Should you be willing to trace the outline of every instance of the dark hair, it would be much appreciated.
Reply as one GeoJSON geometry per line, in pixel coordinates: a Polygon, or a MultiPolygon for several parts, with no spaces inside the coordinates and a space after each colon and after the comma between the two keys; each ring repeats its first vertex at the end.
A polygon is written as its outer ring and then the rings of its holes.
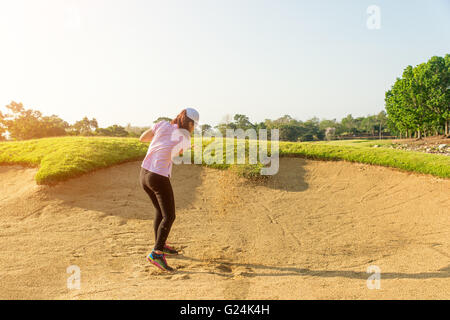
{"type": "Polygon", "coordinates": [[[183,109],[180,114],[178,114],[176,118],[171,121],[171,124],[177,124],[179,129],[184,129],[189,131],[189,123],[193,123],[195,122],[191,119],[187,117],[186,113],[186,109],[183,109]]]}

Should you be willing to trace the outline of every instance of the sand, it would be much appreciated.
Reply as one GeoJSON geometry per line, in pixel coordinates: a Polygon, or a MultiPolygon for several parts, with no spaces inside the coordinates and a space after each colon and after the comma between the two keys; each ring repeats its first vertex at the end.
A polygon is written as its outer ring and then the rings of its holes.
{"type": "Polygon", "coordinates": [[[169,238],[170,244],[182,250],[182,255],[168,258],[169,264],[178,269],[172,274],[161,272],[147,262],[146,256],[154,244],[153,221],[154,209],[138,181],[140,162],[132,162],[98,171],[52,186],[37,186],[33,180],[37,169],[0,165],[0,299],[450,299],[450,180],[402,172],[388,168],[343,162],[331,162],[284,158],[280,161],[280,173],[267,181],[251,182],[227,172],[191,165],[174,166],[172,182],[176,200],[177,217],[169,238]],[[80,289],[67,289],[67,268],[72,265],[80,267],[80,289]],[[381,272],[380,289],[368,289],[368,266],[377,266],[381,272]]]}

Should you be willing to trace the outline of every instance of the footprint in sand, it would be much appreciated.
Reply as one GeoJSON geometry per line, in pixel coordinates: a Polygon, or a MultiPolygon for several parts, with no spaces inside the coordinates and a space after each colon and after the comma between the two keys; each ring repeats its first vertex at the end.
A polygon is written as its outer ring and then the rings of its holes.
{"type": "Polygon", "coordinates": [[[233,271],[231,267],[225,264],[221,264],[217,266],[216,265],[216,269],[217,269],[223,272],[230,273],[233,271]]]}
{"type": "MultiPolygon", "coordinates": [[[[158,276],[163,276],[165,278],[164,276],[168,275],[167,274],[166,272],[155,268],[154,266],[153,268],[150,268],[152,269],[148,271],[149,275],[158,276]]],[[[169,276],[168,278],[169,280],[171,276],[169,276]]]]}
{"type": "Polygon", "coordinates": [[[235,300],[239,299],[240,300],[245,299],[248,295],[250,288],[251,284],[250,284],[249,280],[240,278],[236,279],[233,279],[229,282],[226,283],[223,289],[223,294],[226,300],[235,300]]]}
{"type": "Polygon", "coordinates": [[[255,276],[254,272],[252,268],[248,267],[238,266],[233,272],[234,277],[237,278],[247,277],[251,277],[255,276]]]}
{"type": "Polygon", "coordinates": [[[179,274],[174,276],[173,275],[172,280],[186,280],[190,279],[190,276],[187,274],[179,274]]]}

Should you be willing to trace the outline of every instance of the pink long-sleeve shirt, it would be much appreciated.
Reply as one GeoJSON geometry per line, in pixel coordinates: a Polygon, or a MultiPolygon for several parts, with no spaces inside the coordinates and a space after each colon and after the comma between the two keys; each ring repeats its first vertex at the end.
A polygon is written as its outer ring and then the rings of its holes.
{"type": "Polygon", "coordinates": [[[187,130],[179,129],[178,128],[177,124],[171,124],[166,121],[160,121],[154,125],[152,129],[154,136],[150,144],[145,158],[142,163],[141,167],[153,172],[170,178],[172,169],[172,158],[178,155],[181,150],[186,151],[191,147],[190,136],[187,130]]]}

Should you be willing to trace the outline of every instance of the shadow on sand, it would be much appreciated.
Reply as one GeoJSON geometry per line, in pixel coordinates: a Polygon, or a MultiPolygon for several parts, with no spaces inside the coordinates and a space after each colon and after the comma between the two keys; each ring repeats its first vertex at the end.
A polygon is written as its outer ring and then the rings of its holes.
{"type": "MultiPolygon", "coordinates": [[[[126,219],[132,219],[149,220],[153,219],[154,209],[151,201],[141,186],[139,177],[141,161],[134,161],[108,168],[97,170],[79,177],[71,179],[53,186],[47,186],[47,198],[60,200],[69,207],[78,207],[103,213],[103,216],[116,216],[126,219]]],[[[305,160],[297,158],[285,158],[280,160],[280,166],[277,174],[261,180],[247,180],[246,185],[250,188],[255,185],[262,185],[269,188],[288,191],[297,192],[306,190],[308,186],[304,179],[305,173],[305,160]]],[[[202,182],[202,171],[206,169],[199,165],[174,165],[172,174],[171,183],[174,190],[176,209],[189,208],[195,198],[196,189],[202,182]]]]}
{"type": "MultiPolygon", "coordinates": [[[[210,273],[228,277],[233,276],[232,269],[238,267],[243,267],[248,269],[264,271],[268,271],[269,272],[245,272],[241,273],[242,276],[251,277],[278,276],[278,277],[289,276],[306,276],[328,278],[339,277],[353,279],[361,279],[366,280],[371,274],[365,272],[334,270],[311,270],[307,268],[285,267],[272,266],[257,264],[253,264],[231,263],[227,261],[216,260],[212,263],[230,272],[198,272],[181,270],[182,273],[210,273]],[[275,271],[275,273],[270,271],[275,271]]],[[[441,269],[437,272],[405,273],[381,272],[381,279],[420,279],[443,278],[450,278],[450,265],[441,269]]],[[[194,262],[204,262],[203,260],[189,257],[184,255],[175,256],[176,259],[193,261],[194,262]]]]}
{"type": "MultiPolygon", "coordinates": [[[[116,216],[126,219],[153,220],[154,216],[154,208],[149,197],[140,184],[140,169],[141,161],[135,161],[115,166],[108,168],[97,170],[79,177],[68,180],[53,186],[46,186],[46,197],[51,199],[62,201],[62,204],[71,208],[76,207],[94,211],[101,212],[103,216],[116,216]]],[[[196,188],[201,184],[201,173],[204,168],[200,166],[174,166],[171,182],[174,191],[176,207],[177,210],[185,207],[189,207],[195,197],[196,188]]]]}

